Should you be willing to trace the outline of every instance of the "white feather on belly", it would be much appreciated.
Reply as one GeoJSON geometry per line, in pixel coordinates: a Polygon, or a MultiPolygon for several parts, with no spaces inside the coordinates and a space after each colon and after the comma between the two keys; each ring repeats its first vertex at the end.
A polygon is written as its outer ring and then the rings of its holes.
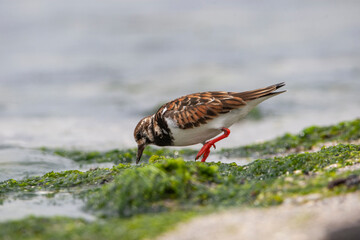
{"type": "Polygon", "coordinates": [[[172,144],[175,146],[185,146],[192,145],[205,142],[221,133],[222,133],[222,128],[228,128],[232,125],[237,122],[244,117],[257,105],[272,96],[256,99],[246,103],[248,104],[238,109],[235,109],[225,114],[220,115],[214,119],[210,120],[205,124],[202,124],[198,127],[183,129],[179,128],[177,124],[174,119],[170,118],[165,118],[166,121],[174,139],[172,144]]]}

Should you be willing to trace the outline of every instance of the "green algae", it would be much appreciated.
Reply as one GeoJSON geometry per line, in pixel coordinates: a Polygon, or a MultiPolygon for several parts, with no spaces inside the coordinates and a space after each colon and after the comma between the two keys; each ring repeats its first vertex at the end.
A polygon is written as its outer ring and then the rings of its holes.
{"type": "Polygon", "coordinates": [[[126,217],[141,213],[152,212],[160,212],[166,210],[170,200],[187,200],[195,198],[199,201],[204,197],[208,185],[219,182],[218,166],[191,162],[185,162],[181,159],[167,159],[156,163],[142,166],[138,168],[125,170],[115,178],[114,182],[103,187],[98,191],[90,195],[87,204],[90,209],[101,210],[102,215],[111,216],[119,216],[126,217]],[[162,200],[168,200],[168,202],[160,201],[162,200]]]}
{"type": "MultiPolygon", "coordinates": [[[[124,150],[112,150],[103,152],[97,151],[92,151],[86,152],[77,150],[55,149],[50,149],[44,147],[40,149],[45,152],[70,159],[76,162],[83,163],[94,163],[113,162],[114,164],[125,163],[134,163],[136,158],[137,148],[128,149],[124,150]]],[[[197,152],[191,149],[183,149],[173,150],[166,148],[159,148],[148,146],[143,153],[141,162],[148,162],[152,155],[157,155],[169,158],[176,158],[180,156],[188,156],[195,155],[197,152]]]]}
{"type": "MultiPolygon", "coordinates": [[[[353,144],[339,144],[332,147],[323,148],[317,152],[290,154],[282,157],[278,156],[264,159],[258,159],[244,166],[239,166],[235,164],[187,162],[178,157],[195,154],[192,150],[175,151],[164,148],[146,148],[144,162],[139,165],[131,165],[135,158],[136,153],[135,149],[103,152],[88,152],[42,149],[78,162],[108,162],[121,163],[111,168],[96,168],[85,172],[77,171],[51,172],[40,177],[34,177],[19,181],[9,180],[0,183],[0,203],[13,194],[26,194],[44,190],[55,191],[68,191],[85,201],[87,209],[103,217],[93,222],[88,222],[82,219],[74,219],[62,217],[51,217],[47,218],[31,217],[16,221],[0,223],[0,232],[9,239],[96,239],[100,238],[113,239],[148,239],[156,236],[172,227],[177,223],[202,213],[230,207],[266,207],[280,204],[287,200],[299,203],[309,201],[314,198],[322,198],[360,190],[360,170],[358,166],[360,162],[360,146],[353,144]]],[[[223,150],[223,154],[242,156],[254,151],[258,154],[272,154],[287,151],[291,149],[310,149],[314,146],[327,141],[347,142],[360,139],[360,119],[325,127],[310,127],[295,135],[287,134],[274,140],[259,144],[232,149],[223,150]]]]}
{"type": "Polygon", "coordinates": [[[356,119],[352,121],[345,121],[334,125],[322,127],[317,126],[313,126],[306,128],[297,134],[293,134],[287,133],[272,140],[257,144],[248,145],[235,148],[222,149],[220,154],[229,157],[233,156],[240,157],[246,157],[250,156],[257,157],[263,155],[268,155],[272,154],[285,153],[292,149],[298,152],[312,149],[315,145],[327,142],[347,142],[359,139],[360,137],[360,119],[356,119]]]}
{"type": "MultiPolygon", "coordinates": [[[[83,163],[95,163],[112,162],[116,164],[123,163],[131,163],[136,156],[137,149],[117,150],[117,149],[104,152],[96,151],[92,151],[86,152],[77,150],[55,149],[51,149],[43,147],[41,150],[48,153],[51,153],[55,155],[63,157],[68,158],[76,162],[83,163]]],[[[144,155],[148,157],[148,154],[144,155]]]]}
{"type": "Polygon", "coordinates": [[[124,239],[131,240],[152,238],[166,231],[171,229],[180,221],[186,221],[196,214],[192,212],[173,212],[171,213],[139,215],[130,219],[118,219],[114,218],[106,221],[99,221],[91,222],[81,219],[75,219],[64,217],[54,217],[50,218],[36,217],[27,217],[25,219],[0,223],[1,239],[14,240],[22,239],[27,240],[33,240],[50,239],[57,240],[80,239],[96,240],[101,239],[106,239],[113,240],[124,239]]]}
{"type": "MultiPolygon", "coordinates": [[[[161,160],[153,164],[145,164],[141,167],[125,170],[117,176],[113,182],[106,185],[89,195],[87,205],[91,209],[96,210],[104,216],[114,216],[127,217],[141,213],[166,211],[170,209],[191,209],[206,206],[238,206],[242,205],[255,206],[268,205],[281,203],[283,198],[277,197],[279,193],[269,194],[272,189],[283,189],[282,196],[288,196],[287,190],[283,188],[281,184],[284,179],[300,173],[307,176],[312,173],[322,171],[327,167],[334,164],[338,168],[357,163],[360,158],[360,146],[339,144],[333,147],[323,148],[319,152],[311,153],[292,154],[285,157],[277,157],[270,159],[259,159],[245,166],[238,166],[234,164],[187,162],[180,159],[171,159],[161,160]],[[267,198],[261,197],[266,194],[267,198]]],[[[308,177],[301,180],[307,194],[317,191],[319,188],[306,188],[307,184],[319,180],[308,177]]],[[[299,195],[304,193],[298,188],[299,195]]],[[[327,186],[328,181],[320,186],[327,186]]],[[[332,173],[335,167],[331,169],[332,173]]]]}
{"type": "Polygon", "coordinates": [[[105,183],[113,180],[114,176],[118,174],[122,169],[129,168],[132,166],[128,164],[120,164],[111,168],[100,168],[92,169],[84,172],[76,170],[71,170],[60,172],[50,172],[42,176],[37,177],[33,177],[23,180],[18,180],[10,179],[6,181],[0,182],[0,199],[6,193],[36,192],[37,191],[44,190],[55,191],[74,188],[89,188],[99,186],[105,183]]]}
{"type": "MultiPolygon", "coordinates": [[[[317,152],[309,153],[291,154],[287,156],[264,159],[259,159],[245,166],[239,166],[235,164],[188,162],[178,159],[167,159],[162,156],[152,156],[152,163],[138,165],[120,164],[109,169],[94,169],[84,172],[74,170],[57,173],[51,172],[41,177],[33,177],[22,181],[8,180],[0,183],[0,199],[6,199],[6,194],[13,193],[18,194],[43,190],[59,191],[64,190],[85,194],[88,208],[104,216],[131,216],[143,213],[168,211],[172,209],[189,209],[206,206],[218,206],[259,205],[269,202],[268,200],[261,201],[256,197],[274,186],[278,186],[282,178],[292,176],[297,177],[300,173],[306,176],[323,171],[328,167],[332,165],[332,170],[358,163],[360,158],[360,145],[340,144],[333,147],[324,148],[317,152]]],[[[307,182],[301,179],[305,187],[307,182]]]]}
{"type": "Polygon", "coordinates": [[[257,160],[245,166],[239,166],[235,164],[188,162],[178,159],[165,159],[161,156],[154,156],[150,164],[145,163],[138,166],[124,165],[115,166],[111,169],[95,169],[83,173],[85,177],[75,184],[70,185],[71,179],[77,181],[80,175],[78,171],[67,171],[59,173],[50,173],[38,178],[34,178],[30,181],[5,181],[17,192],[26,192],[30,189],[41,189],[45,186],[50,189],[71,189],[81,186],[93,189],[85,194],[84,199],[89,209],[105,217],[92,222],[88,222],[82,219],[74,219],[62,217],[50,217],[46,218],[30,217],[20,220],[0,223],[0,231],[9,239],[96,239],[100,238],[113,239],[150,239],[171,228],[177,223],[206,212],[210,212],[229,207],[241,206],[246,207],[264,207],[281,204],[288,199],[298,202],[308,201],[307,197],[315,193],[320,198],[360,190],[359,182],[350,186],[343,185],[329,186],[334,180],[346,178],[350,176],[357,176],[360,180],[360,168],[348,168],[360,164],[360,145],[340,144],[334,147],[322,148],[319,152],[310,153],[292,154],[288,156],[257,160]]]}

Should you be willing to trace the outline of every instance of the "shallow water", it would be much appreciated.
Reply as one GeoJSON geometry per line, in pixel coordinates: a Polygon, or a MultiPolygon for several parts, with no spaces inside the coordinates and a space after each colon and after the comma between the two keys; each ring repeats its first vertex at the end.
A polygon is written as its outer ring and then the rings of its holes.
{"type": "Polygon", "coordinates": [[[58,215],[70,217],[76,217],[83,218],[89,220],[93,220],[96,218],[92,215],[84,212],[82,209],[84,205],[83,201],[79,199],[75,199],[70,193],[58,193],[52,197],[47,196],[48,192],[40,192],[35,195],[27,196],[23,196],[21,198],[6,200],[3,205],[0,205],[0,221],[13,220],[20,219],[31,215],[36,216],[40,216],[44,217],[58,215]]]}
{"type": "MultiPolygon", "coordinates": [[[[51,156],[32,149],[43,146],[96,150],[135,147],[132,132],[139,119],[155,110],[160,104],[188,93],[211,90],[240,91],[253,89],[284,81],[288,92],[262,103],[259,108],[265,117],[258,121],[244,121],[232,127],[229,138],[216,144],[218,148],[236,146],[272,138],[287,132],[296,132],[309,125],[324,125],[360,117],[360,14],[360,1],[354,0],[338,1],[334,0],[324,1],[319,0],[262,2],[246,1],[227,1],[209,2],[199,1],[129,0],[121,1],[109,0],[106,4],[93,0],[82,0],[71,2],[37,0],[29,2],[17,0],[11,1],[0,0],[0,147],[0,172],[0,181],[10,178],[21,179],[27,176],[40,175],[47,172],[71,169],[86,169],[93,166],[81,166],[68,159],[51,156]]],[[[210,156],[208,161],[218,161],[217,156],[210,156]]],[[[240,158],[239,163],[248,161],[240,158]]]]}
{"type": "Polygon", "coordinates": [[[40,176],[52,171],[57,172],[76,169],[83,170],[87,170],[94,167],[110,167],[114,165],[113,163],[106,163],[88,164],[78,163],[71,160],[63,157],[57,156],[34,149],[27,149],[25,148],[11,147],[8,146],[0,148],[0,182],[5,180],[10,179],[20,180],[27,177],[40,176]]]}
{"type": "Polygon", "coordinates": [[[60,171],[73,169],[78,167],[78,164],[74,163],[72,160],[40,152],[40,151],[29,149],[25,149],[13,147],[9,147],[0,149],[0,181],[4,181],[8,179],[14,179],[18,180],[30,176],[36,176],[42,175],[48,172],[55,171],[60,171]]]}

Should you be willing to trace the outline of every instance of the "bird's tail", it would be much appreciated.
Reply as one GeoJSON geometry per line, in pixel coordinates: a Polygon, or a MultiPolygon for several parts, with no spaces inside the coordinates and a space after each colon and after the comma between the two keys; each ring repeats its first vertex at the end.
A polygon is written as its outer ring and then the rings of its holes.
{"type": "Polygon", "coordinates": [[[244,101],[248,101],[256,99],[265,97],[269,97],[273,96],[286,92],[286,90],[282,91],[274,92],[278,89],[286,85],[285,84],[284,82],[280,82],[282,83],[275,84],[264,88],[248,91],[244,92],[234,93],[234,96],[242,98],[244,101]]]}

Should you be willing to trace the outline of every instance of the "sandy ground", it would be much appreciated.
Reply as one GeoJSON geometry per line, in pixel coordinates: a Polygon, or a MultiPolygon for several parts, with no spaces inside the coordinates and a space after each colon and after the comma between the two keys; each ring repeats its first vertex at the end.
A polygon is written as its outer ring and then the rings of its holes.
{"type": "Polygon", "coordinates": [[[293,240],[324,239],[328,240],[337,239],[360,239],[360,193],[353,193],[346,195],[319,200],[315,194],[307,198],[307,202],[303,204],[293,204],[297,201],[290,201],[280,206],[264,209],[235,209],[196,218],[186,223],[181,224],[174,230],[159,237],[158,240],[188,240],[192,239],[201,240],[222,239],[220,240],[255,239],[265,239],[276,240],[289,239],[293,240]]]}

